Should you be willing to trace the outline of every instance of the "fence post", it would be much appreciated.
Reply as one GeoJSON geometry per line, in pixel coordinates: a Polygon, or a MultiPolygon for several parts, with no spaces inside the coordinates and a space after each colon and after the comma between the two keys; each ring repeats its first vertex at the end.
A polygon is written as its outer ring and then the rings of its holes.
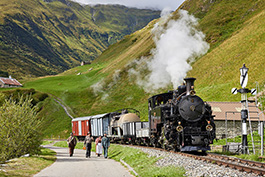
{"type": "Polygon", "coordinates": [[[260,122],[260,126],[261,140],[261,156],[265,155],[264,154],[264,122],[262,121],[260,122]]]}

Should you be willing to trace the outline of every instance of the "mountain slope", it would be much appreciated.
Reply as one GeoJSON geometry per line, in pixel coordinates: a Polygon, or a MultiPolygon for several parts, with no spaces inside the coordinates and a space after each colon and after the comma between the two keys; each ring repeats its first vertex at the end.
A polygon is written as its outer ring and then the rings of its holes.
{"type": "Polygon", "coordinates": [[[264,51],[265,39],[264,30],[265,23],[264,19],[265,15],[264,11],[261,11],[243,24],[243,28],[239,30],[228,39],[223,42],[220,46],[209,53],[193,65],[193,69],[189,74],[201,79],[197,83],[199,88],[203,89],[203,92],[208,94],[207,98],[211,100],[223,100],[227,101],[234,98],[240,101],[240,97],[236,97],[229,93],[230,89],[234,87],[240,88],[239,81],[240,75],[239,70],[244,62],[249,69],[249,81],[247,87],[250,88],[255,88],[257,81],[262,87],[265,83],[264,77],[265,55],[264,51]],[[209,82],[205,82],[206,79],[209,82]]]}
{"type": "MultiPolygon", "coordinates": [[[[200,17],[200,27],[205,34],[207,41],[211,44],[211,48],[207,55],[202,57],[192,65],[193,69],[187,75],[197,77],[196,86],[201,95],[210,101],[236,101],[240,100],[240,94],[236,95],[232,95],[230,92],[231,88],[235,87],[240,88],[239,80],[240,76],[239,70],[243,65],[244,62],[248,68],[249,66],[249,77],[248,88],[255,88],[257,82],[261,86],[260,89],[264,89],[263,85],[265,84],[264,77],[264,71],[263,67],[265,63],[265,59],[262,51],[265,49],[263,44],[264,38],[264,21],[262,21],[265,4],[265,2],[252,0],[250,1],[241,0],[239,1],[196,1],[197,6],[192,8],[192,5],[184,5],[186,9],[192,12],[197,16],[200,17]]],[[[195,1],[188,2],[194,5],[195,1]]]]}
{"type": "Polygon", "coordinates": [[[42,76],[46,75],[57,74],[63,71],[79,65],[82,60],[92,60],[110,45],[121,39],[125,35],[129,34],[134,31],[140,29],[144,26],[151,20],[159,17],[160,11],[132,9],[121,6],[97,6],[93,7],[87,6],[82,6],[74,2],[66,0],[27,0],[23,1],[17,0],[1,0],[0,5],[1,9],[0,18],[0,70],[18,78],[34,76],[42,76]]]}
{"type": "MultiPolygon", "coordinates": [[[[198,27],[206,34],[206,38],[211,47],[207,54],[197,59],[192,65],[192,70],[186,75],[196,77],[195,88],[198,94],[206,101],[240,101],[240,95],[235,96],[230,93],[232,87],[240,87],[239,82],[239,68],[245,63],[249,69],[249,81],[248,88],[255,87],[256,80],[262,87],[264,84],[264,66],[265,62],[264,53],[265,48],[264,41],[264,33],[265,29],[264,20],[264,13],[265,1],[251,1],[245,0],[235,1],[225,0],[219,1],[189,0],[181,7],[188,10],[199,18],[199,22],[198,27]],[[229,9],[233,4],[233,14],[229,9]],[[227,13],[220,13],[223,11],[227,13]]],[[[146,60],[150,60],[151,53],[151,49],[155,47],[151,31],[157,20],[151,22],[144,28],[130,35],[125,36],[124,39],[112,45],[106,50],[89,66],[81,66],[67,71],[55,77],[48,77],[25,83],[25,87],[32,88],[51,93],[61,98],[65,104],[71,107],[75,117],[89,115],[98,114],[112,111],[126,107],[132,107],[140,110],[142,116],[142,120],[148,120],[147,99],[151,94],[144,91],[144,89],[137,85],[135,77],[132,77],[128,71],[133,68],[140,68],[143,63],[138,63],[144,55],[146,60]]],[[[162,89],[157,91],[157,93],[165,92],[173,87],[169,85],[162,89]]],[[[142,71],[142,76],[148,74],[148,69],[142,71]]],[[[178,19],[178,13],[175,12],[172,18],[178,19]]]]}

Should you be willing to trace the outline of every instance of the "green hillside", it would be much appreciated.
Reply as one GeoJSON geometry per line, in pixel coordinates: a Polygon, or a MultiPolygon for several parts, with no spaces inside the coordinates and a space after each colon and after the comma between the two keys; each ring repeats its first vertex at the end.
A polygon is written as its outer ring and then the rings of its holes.
{"type": "Polygon", "coordinates": [[[123,36],[140,29],[153,19],[158,18],[160,14],[160,11],[142,10],[115,5],[103,5],[91,7],[81,5],[72,1],[64,0],[0,0],[0,72],[1,76],[9,74],[16,78],[29,78],[37,76],[54,75],[79,65],[81,61],[85,61],[94,60],[104,50],[110,45],[123,38],[123,36]]]}
{"type": "MultiPolygon", "coordinates": [[[[244,0],[236,1],[225,0],[219,1],[205,0],[192,0],[184,3],[181,8],[187,10],[195,15],[199,20],[198,28],[206,34],[206,39],[210,46],[208,53],[201,57],[196,59],[192,64],[192,69],[186,76],[192,76],[197,78],[195,85],[197,93],[206,101],[240,101],[240,95],[232,95],[230,91],[232,87],[240,87],[239,80],[239,68],[245,63],[249,69],[249,81],[248,88],[255,87],[256,80],[264,90],[264,66],[265,62],[264,53],[265,45],[263,45],[265,36],[264,14],[265,2],[244,0]]],[[[147,120],[147,98],[152,95],[136,84],[136,78],[131,76],[128,71],[133,68],[138,70],[142,65],[138,63],[143,55],[148,61],[151,54],[151,49],[155,47],[152,36],[150,32],[157,20],[150,23],[144,28],[130,35],[125,36],[124,39],[112,45],[106,50],[90,65],[80,66],[67,71],[57,76],[41,78],[26,82],[24,84],[26,88],[34,88],[39,91],[51,93],[61,99],[65,105],[69,106],[74,117],[104,113],[127,107],[131,107],[137,109],[141,112],[141,120],[147,120]]],[[[156,93],[165,92],[173,87],[169,85],[162,89],[158,90],[156,93]]],[[[147,68],[141,71],[142,77],[148,73],[147,68]]],[[[176,11],[172,18],[176,19],[179,17],[176,11]]],[[[63,113],[56,117],[67,117],[63,113]]]]}
{"type": "Polygon", "coordinates": [[[265,25],[264,18],[264,9],[265,1],[249,1],[242,0],[238,1],[217,1],[213,3],[206,3],[203,1],[195,1],[201,5],[199,5],[200,9],[204,9],[200,13],[198,8],[187,5],[187,9],[196,14],[196,16],[201,17],[200,24],[200,28],[205,32],[207,41],[211,44],[211,51],[192,65],[193,69],[187,74],[197,78],[196,85],[201,95],[210,101],[240,101],[240,93],[236,96],[230,93],[231,88],[235,87],[240,88],[240,84],[239,80],[240,76],[239,69],[243,66],[244,62],[249,69],[249,80],[247,88],[256,88],[256,82],[259,83],[260,90],[263,90],[265,82],[264,76],[264,66],[265,62],[264,49],[264,39],[265,41],[264,30],[265,25]]]}

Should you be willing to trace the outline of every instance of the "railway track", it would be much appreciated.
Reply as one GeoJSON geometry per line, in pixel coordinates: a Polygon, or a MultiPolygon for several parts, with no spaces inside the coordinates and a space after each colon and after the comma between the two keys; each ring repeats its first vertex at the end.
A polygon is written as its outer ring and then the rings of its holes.
{"type": "Polygon", "coordinates": [[[181,153],[177,153],[186,156],[191,157],[195,159],[205,161],[209,163],[218,164],[216,165],[222,166],[220,165],[227,167],[241,171],[247,172],[248,173],[252,173],[263,176],[265,175],[265,171],[264,166],[265,168],[265,163],[258,162],[254,161],[246,160],[238,158],[221,155],[210,153],[204,156],[189,154],[181,153]]]}
{"type": "Polygon", "coordinates": [[[201,160],[208,163],[216,164],[220,166],[229,167],[227,168],[235,169],[242,172],[253,173],[260,176],[265,176],[265,163],[258,162],[254,161],[247,160],[229,156],[216,154],[212,153],[203,154],[199,154],[201,155],[184,153],[180,152],[170,151],[158,148],[141,146],[135,146],[129,145],[133,147],[147,148],[156,150],[169,152],[177,154],[184,156],[193,158],[197,160],[201,160]]]}

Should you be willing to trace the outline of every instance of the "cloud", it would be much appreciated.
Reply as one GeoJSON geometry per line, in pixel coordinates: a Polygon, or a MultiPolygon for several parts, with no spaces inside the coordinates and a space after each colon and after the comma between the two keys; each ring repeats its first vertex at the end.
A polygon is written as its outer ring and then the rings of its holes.
{"type": "Polygon", "coordinates": [[[101,4],[117,4],[124,5],[130,7],[134,7],[142,9],[147,9],[145,8],[152,9],[157,9],[161,10],[165,8],[170,8],[171,10],[175,10],[186,0],[73,0],[82,4],[88,4],[92,5],[101,4]]]}
{"type": "Polygon", "coordinates": [[[145,78],[141,78],[141,71],[132,68],[129,72],[129,76],[134,76],[136,79],[136,83],[143,87],[146,92],[154,92],[158,89],[165,88],[170,84],[172,84],[175,90],[182,81],[188,71],[192,68],[190,64],[195,58],[203,55],[207,52],[209,48],[209,44],[204,40],[205,36],[202,32],[197,30],[196,27],[198,23],[196,18],[193,16],[188,14],[188,12],[183,10],[179,10],[180,18],[177,20],[170,20],[171,14],[167,12],[163,12],[164,16],[160,20],[154,27],[152,31],[154,35],[154,40],[157,47],[151,51],[153,55],[150,60],[143,58],[136,62],[134,61],[139,66],[146,66],[150,72],[150,74],[145,76],[145,78]]]}

